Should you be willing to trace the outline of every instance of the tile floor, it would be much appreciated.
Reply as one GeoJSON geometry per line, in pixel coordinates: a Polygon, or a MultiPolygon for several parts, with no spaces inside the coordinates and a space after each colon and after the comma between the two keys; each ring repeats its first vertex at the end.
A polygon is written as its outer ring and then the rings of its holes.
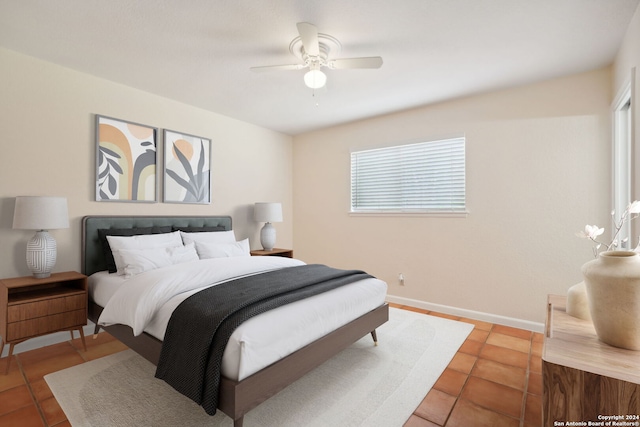
{"type": "Polygon", "coordinates": [[[391,305],[396,307],[474,324],[474,328],[434,386],[407,422],[404,427],[542,427],[542,369],[541,362],[543,335],[529,331],[403,306],[391,305]]]}
{"type": "MultiPolygon", "coordinates": [[[[437,382],[405,425],[405,427],[484,427],[540,427],[542,414],[541,405],[542,388],[541,369],[542,335],[528,331],[396,305],[391,306],[472,323],[475,327],[437,382]]],[[[79,339],[17,354],[12,357],[9,375],[3,375],[6,359],[0,360],[0,427],[47,427],[51,426],[62,427],[70,425],[43,378],[46,374],[124,350],[125,346],[104,332],[95,340],[87,337],[87,352],[82,350],[82,345],[79,339]]]]}

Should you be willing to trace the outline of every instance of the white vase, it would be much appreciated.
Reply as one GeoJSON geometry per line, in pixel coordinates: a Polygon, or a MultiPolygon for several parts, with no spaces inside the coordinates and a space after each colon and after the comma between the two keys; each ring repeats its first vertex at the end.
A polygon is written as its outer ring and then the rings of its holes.
{"type": "Polygon", "coordinates": [[[640,255],[633,251],[611,251],[600,253],[597,259],[590,261],[583,265],[582,270],[585,280],[591,317],[597,334],[600,340],[613,346],[633,350],[640,350],[640,255]]]}
{"type": "Polygon", "coordinates": [[[583,281],[570,287],[567,292],[566,311],[571,316],[585,320],[591,320],[591,319],[585,282],[583,281]]]}

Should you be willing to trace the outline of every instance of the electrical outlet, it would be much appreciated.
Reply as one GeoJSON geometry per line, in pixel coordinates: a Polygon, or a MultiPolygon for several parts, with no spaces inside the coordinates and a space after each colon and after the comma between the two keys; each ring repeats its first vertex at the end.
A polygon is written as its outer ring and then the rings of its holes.
{"type": "Polygon", "coordinates": [[[405,278],[403,274],[404,273],[399,273],[398,276],[399,284],[402,286],[406,285],[405,284],[405,278]]]}

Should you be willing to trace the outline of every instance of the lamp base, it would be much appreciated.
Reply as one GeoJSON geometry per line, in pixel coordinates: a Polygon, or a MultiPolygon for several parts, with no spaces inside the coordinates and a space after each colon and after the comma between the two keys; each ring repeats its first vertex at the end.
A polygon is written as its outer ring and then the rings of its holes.
{"type": "Polygon", "coordinates": [[[267,222],[261,230],[260,237],[261,244],[264,250],[268,250],[269,251],[273,249],[275,245],[276,239],[276,231],[271,223],[267,222]]]}
{"type": "Polygon", "coordinates": [[[57,245],[55,240],[46,230],[36,231],[35,236],[27,243],[26,256],[27,265],[35,278],[46,278],[50,276],[56,262],[57,254],[57,245]]]}

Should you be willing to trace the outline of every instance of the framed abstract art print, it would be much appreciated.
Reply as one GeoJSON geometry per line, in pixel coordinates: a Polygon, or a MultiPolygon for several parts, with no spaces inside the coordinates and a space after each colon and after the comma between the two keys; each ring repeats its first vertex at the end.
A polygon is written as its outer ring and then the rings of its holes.
{"type": "Polygon", "coordinates": [[[147,126],[114,118],[96,115],[96,201],[157,202],[157,128],[147,126]]]}
{"type": "Polygon", "coordinates": [[[211,148],[211,140],[209,139],[164,129],[164,202],[173,203],[211,204],[211,170],[210,166],[211,148]]]}

